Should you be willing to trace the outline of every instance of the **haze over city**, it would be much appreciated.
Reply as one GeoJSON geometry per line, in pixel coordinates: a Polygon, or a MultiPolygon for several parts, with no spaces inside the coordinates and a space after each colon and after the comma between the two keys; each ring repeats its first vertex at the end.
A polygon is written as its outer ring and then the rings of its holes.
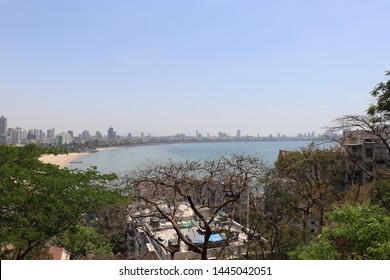
{"type": "Polygon", "coordinates": [[[383,81],[390,59],[390,33],[388,26],[389,1],[327,1],[323,2],[301,1],[112,1],[15,1],[0,1],[0,115],[8,116],[8,127],[39,128],[46,129],[55,127],[57,132],[72,130],[80,132],[86,129],[105,131],[111,124],[119,134],[143,132],[155,135],[169,135],[181,132],[188,134],[200,133],[214,135],[221,131],[234,135],[239,128],[244,135],[259,135],[278,134],[295,135],[299,132],[321,131],[321,127],[328,125],[339,115],[364,113],[371,101],[369,93],[378,82],[383,81]]]}

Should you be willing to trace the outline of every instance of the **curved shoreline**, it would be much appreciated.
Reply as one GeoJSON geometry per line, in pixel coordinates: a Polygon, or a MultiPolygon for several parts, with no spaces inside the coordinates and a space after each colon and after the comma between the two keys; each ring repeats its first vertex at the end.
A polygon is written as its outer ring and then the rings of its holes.
{"type": "MultiPolygon", "coordinates": [[[[60,168],[64,168],[69,166],[69,164],[87,155],[91,155],[91,152],[79,152],[81,153],[76,153],[60,154],[56,155],[52,154],[48,154],[42,155],[39,159],[41,162],[46,163],[53,164],[59,166],[60,168]]],[[[117,149],[117,147],[108,147],[104,148],[97,148],[96,151],[100,151],[117,149]]]]}
{"type": "Polygon", "coordinates": [[[76,160],[82,157],[91,154],[87,152],[83,152],[81,153],[77,153],[61,154],[55,155],[51,154],[47,154],[43,155],[39,158],[40,161],[44,163],[48,163],[56,165],[60,167],[61,168],[67,167],[71,162],[76,160]]]}

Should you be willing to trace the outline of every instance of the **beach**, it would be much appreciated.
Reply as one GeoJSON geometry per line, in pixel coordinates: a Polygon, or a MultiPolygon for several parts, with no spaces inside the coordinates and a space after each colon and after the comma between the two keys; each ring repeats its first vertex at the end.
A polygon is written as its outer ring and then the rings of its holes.
{"type": "MultiPolygon", "coordinates": [[[[62,168],[67,167],[68,167],[71,162],[81,162],[81,158],[84,156],[91,154],[90,152],[82,152],[78,153],[74,153],[62,154],[55,155],[51,154],[47,154],[40,157],[39,160],[43,162],[44,163],[48,163],[52,164],[57,165],[62,168]]],[[[100,151],[117,149],[119,147],[107,147],[103,148],[97,148],[96,151],[100,151]]]]}
{"type": "Polygon", "coordinates": [[[97,151],[101,151],[110,150],[118,149],[118,147],[105,147],[103,148],[96,148],[97,151]]]}
{"type": "Polygon", "coordinates": [[[40,157],[41,158],[38,159],[44,163],[48,163],[52,164],[57,165],[62,168],[67,167],[71,162],[76,161],[80,161],[80,158],[86,155],[88,155],[91,153],[83,152],[81,153],[77,153],[61,154],[55,155],[51,154],[47,154],[40,157]]]}

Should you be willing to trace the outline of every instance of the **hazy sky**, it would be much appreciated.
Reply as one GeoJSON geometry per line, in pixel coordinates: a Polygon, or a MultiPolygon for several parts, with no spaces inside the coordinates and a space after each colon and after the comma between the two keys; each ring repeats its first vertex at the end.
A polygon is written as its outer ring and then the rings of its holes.
{"type": "Polygon", "coordinates": [[[181,132],[195,135],[195,130],[205,134],[215,135],[220,131],[233,134],[240,128],[242,135],[264,135],[280,133],[293,136],[298,132],[320,131],[336,117],[348,113],[363,113],[371,101],[369,93],[378,82],[385,80],[385,70],[390,70],[390,31],[389,26],[390,0],[349,1],[335,0],[320,1],[172,0],[139,1],[55,0],[0,0],[0,114],[8,117],[8,127],[39,128],[44,130],[55,126],[57,132],[72,130],[78,133],[87,128],[92,134],[99,129],[104,135],[111,124],[120,135],[130,132],[136,135],[141,131],[155,135],[169,135],[181,132]]]}

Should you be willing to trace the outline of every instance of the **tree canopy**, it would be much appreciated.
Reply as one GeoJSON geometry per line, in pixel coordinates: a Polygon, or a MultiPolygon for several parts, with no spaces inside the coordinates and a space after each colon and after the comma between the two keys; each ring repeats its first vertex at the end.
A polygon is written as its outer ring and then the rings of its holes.
{"type": "Polygon", "coordinates": [[[390,218],[383,209],[381,209],[376,206],[363,205],[353,206],[347,205],[328,213],[330,224],[322,228],[322,233],[308,246],[301,246],[289,255],[295,259],[326,259],[330,260],[343,259],[390,259],[390,218]]]}
{"type": "MultiPolygon", "coordinates": [[[[380,83],[371,91],[371,95],[376,98],[376,104],[374,104],[370,105],[367,111],[368,115],[375,116],[373,115],[379,114],[383,114],[387,116],[388,117],[390,117],[390,79],[388,80],[380,83]]],[[[390,76],[390,71],[386,71],[386,76],[390,76]]]]}
{"type": "Polygon", "coordinates": [[[5,259],[34,259],[39,258],[44,248],[49,245],[53,238],[78,223],[84,215],[90,213],[108,203],[118,194],[107,188],[107,183],[117,178],[115,174],[100,174],[94,167],[84,171],[78,170],[62,169],[55,165],[42,163],[38,158],[44,153],[57,153],[62,151],[50,149],[43,149],[35,145],[28,145],[23,147],[0,146],[0,249],[0,258],[5,259]]]}

